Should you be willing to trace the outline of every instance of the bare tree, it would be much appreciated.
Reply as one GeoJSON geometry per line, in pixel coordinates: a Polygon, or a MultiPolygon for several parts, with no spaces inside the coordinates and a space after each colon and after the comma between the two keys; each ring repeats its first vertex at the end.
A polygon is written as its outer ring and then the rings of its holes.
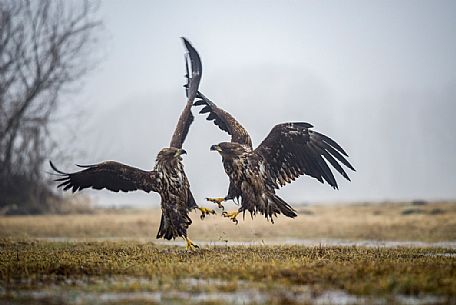
{"type": "Polygon", "coordinates": [[[91,53],[95,45],[97,30],[102,25],[96,15],[99,6],[87,1],[41,0],[37,1],[19,0],[0,0],[0,209],[15,205],[27,212],[37,212],[43,208],[52,193],[44,182],[43,165],[53,152],[55,144],[49,137],[49,124],[52,116],[60,106],[62,92],[78,83],[89,70],[93,63],[91,53]]]}

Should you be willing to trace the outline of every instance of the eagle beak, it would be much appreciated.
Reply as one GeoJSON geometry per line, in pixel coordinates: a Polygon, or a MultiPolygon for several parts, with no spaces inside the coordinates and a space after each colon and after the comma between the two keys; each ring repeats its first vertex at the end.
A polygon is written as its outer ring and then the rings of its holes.
{"type": "Polygon", "coordinates": [[[180,156],[188,153],[185,151],[187,150],[181,149],[176,152],[176,156],[180,156]]]}
{"type": "Polygon", "coordinates": [[[210,148],[211,151],[216,151],[221,152],[222,150],[220,146],[218,145],[212,145],[210,148]]]}

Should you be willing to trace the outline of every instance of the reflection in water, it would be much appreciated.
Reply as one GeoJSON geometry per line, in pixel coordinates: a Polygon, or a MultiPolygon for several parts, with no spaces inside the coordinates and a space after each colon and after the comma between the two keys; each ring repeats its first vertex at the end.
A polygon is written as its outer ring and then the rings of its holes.
{"type": "MultiPolygon", "coordinates": [[[[446,301],[446,298],[429,295],[414,296],[396,295],[386,297],[382,296],[357,296],[349,294],[341,290],[329,290],[321,292],[313,291],[310,286],[302,285],[277,285],[273,288],[267,288],[259,283],[240,281],[236,281],[236,289],[232,290],[233,282],[216,279],[203,279],[191,278],[179,280],[174,288],[163,291],[145,291],[109,292],[110,288],[133,284],[144,285],[155,281],[144,278],[122,277],[106,280],[107,286],[100,292],[88,292],[83,290],[91,287],[88,283],[78,285],[79,291],[73,288],[55,286],[39,290],[26,290],[13,292],[13,300],[19,300],[10,304],[20,304],[25,300],[45,301],[54,303],[73,304],[109,304],[113,303],[120,304],[134,302],[168,304],[194,304],[216,302],[222,304],[262,304],[269,303],[278,304],[286,302],[312,304],[318,305],[329,304],[347,305],[352,304],[389,304],[387,303],[416,305],[427,304],[439,304],[446,301]]],[[[4,291],[0,293],[0,297],[5,295],[4,291]]]]}

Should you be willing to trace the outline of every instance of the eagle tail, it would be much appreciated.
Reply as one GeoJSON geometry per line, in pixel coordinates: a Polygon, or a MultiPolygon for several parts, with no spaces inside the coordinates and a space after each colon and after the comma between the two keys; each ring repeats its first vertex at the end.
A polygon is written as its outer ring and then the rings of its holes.
{"type": "Polygon", "coordinates": [[[291,218],[295,218],[297,215],[295,210],[287,203],[282,199],[275,194],[271,194],[269,197],[270,201],[272,201],[273,204],[275,204],[280,213],[286,216],[291,218]]]}
{"type": "Polygon", "coordinates": [[[174,239],[177,237],[187,237],[187,230],[192,222],[188,214],[187,210],[181,211],[176,209],[170,208],[168,209],[162,209],[161,221],[158,232],[156,238],[163,238],[169,240],[174,239]]]}

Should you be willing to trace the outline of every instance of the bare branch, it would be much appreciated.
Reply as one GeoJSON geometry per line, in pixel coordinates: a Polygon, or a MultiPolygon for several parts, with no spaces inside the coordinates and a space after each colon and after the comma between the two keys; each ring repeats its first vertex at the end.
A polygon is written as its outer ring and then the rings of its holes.
{"type": "Polygon", "coordinates": [[[13,175],[32,178],[41,183],[41,167],[44,160],[56,148],[56,144],[49,135],[48,128],[51,116],[58,108],[62,91],[70,88],[84,77],[91,67],[89,52],[93,48],[97,30],[102,26],[96,15],[98,6],[94,1],[85,0],[81,1],[47,0],[34,1],[24,0],[0,0],[0,208],[4,203],[3,196],[13,175]]]}

